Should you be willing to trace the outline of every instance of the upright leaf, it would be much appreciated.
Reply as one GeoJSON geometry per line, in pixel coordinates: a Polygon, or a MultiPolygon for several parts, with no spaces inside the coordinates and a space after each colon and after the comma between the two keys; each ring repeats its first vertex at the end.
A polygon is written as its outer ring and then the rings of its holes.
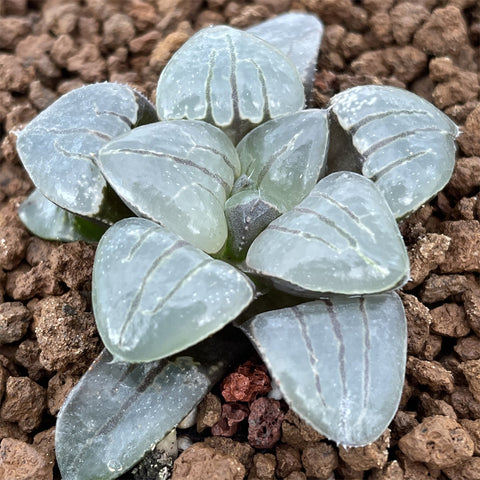
{"type": "Polygon", "coordinates": [[[140,127],[110,142],[101,149],[98,162],[104,175],[120,197],[140,216],[154,220],[206,252],[215,253],[221,249],[227,239],[227,228],[224,210],[224,204],[240,171],[238,156],[232,143],[222,131],[205,122],[181,120],[160,122],[140,127]]]}
{"type": "Polygon", "coordinates": [[[225,208],[229,230],[229,253],[234,257],[243,258],[252,241],[272,220],[294,207],[308,195],[320,177],[324,175],[328,143],[327,110],[311,109],[271,120],[259,126],[246,135],[237,146],[242,174],[234,185],[233,194],[226,204],[225,208]]]}
{"type": "Polygon", "coordinates": [[[155,121],[156,115],[152,105],[144,97],[125,85],[106,82],[87,86],[74,90],[61,97],[35,118],[18,134],[17,149],[23,164],[36,186],[49,200],[72,213],[110,223],[131,214],[107,184],[95,163],[99,149],[113,138],[122,134],[139,124],[155,121]]]}
{"type": "Polygon", "coordinates": [[[307,99],[311,96],[315,70],[317,63],[317,59],[323,34],[323,23],[314,15],[301,12],[289,12],[263,22],[247,29],[247,32],[252,33],[267,42],[273,45],[287,55],[295,65],[300,75],[304,86],[307,99]]]}
{"type": "Polygon", "coordinates": [[[329,154],[329,171],[354,170],[373,180],[386,199],[396,218],[401,218],[415,210],[427,201],[445,186],[451,177],[455,160],[455,145],[454,140],[459,131],[456,125],[443,113],[427,101],[410,92],[395,87],[371,85],[352,88],[334,96],[331,101],[332,127],[332,148],[329,154]]]}
{"type": "Polygon", "coordinates": [[[56,456],[63,480],[105,480],[117,478],[139,461],[146,452],[150,450],[198,404],[214,383],[219,380],[229,363],[246,348],[239,337],[230,331],[218,334],[192,349],[173,358],[147,363],[134,364],[122,362],[113,362],[110,354],[105,350],[70,393],[59,413],[56,425],[56,437],[55,444],[56,456]]]}
{"type": "Polygon", "coordinates": [[[146,219],[132,218],[120,221],[108,230],[102,238],[97,249],[93,269],[92,301],[98,330],[107,349],[119,360],[141,362],[159,359],[181,351],[219,330],[236,317],[251,302],[254,292],[253,285],[247,277],[230,265],[212,258],[162,227],[146,219]]]}
{"type": "Polygon", "coordinates": [[[278,288],[301,295],[314,296],[327,292],[353,295],[358,294],[377,293],[397,288],[407,280],[409,275],[409,264],[406,249],[394,218],[384,198],[371,181],[357,174],[349,172],[338,172],[321,179],[308,196],[299,205],[275,220],[254,240],[247,254],[246,265],[256,273],[270,278],[278,288]]]}
{"type": "Polygon", "coordinates": [[[77,241],[98,242],[105,231],[107,227],[71,213],[59,207],[51,202],[36,189],[29,196],[20,206],[18,210],[19,217],[25,225],[33,234],[45,239],[66,242],[77,241]]]}
{"type": "Polygon", "coordinates": [[[241,325],[261,355],[291,408],[310,425],[330,439],[345,446],[361,446],[375,441],[388,426],[398,408],[404,381],[407,339],[405,314],[398,295],[390,293],[360,297],[336,296],[258,315],[241,325]]]}
{"type": "Polygon", "coordinates": [[[224,130],[235,144],[253,127],[269,119],[301,110],[304,105],[304,95],[302,83],[296,68],[288,58],[276,48],[251,34],[227,26],[216,26],[200,31],[190,39],[175,53],[162,72],[157,87],[157,109],[161,120],[185,119],[204,120],[224,130]]]}

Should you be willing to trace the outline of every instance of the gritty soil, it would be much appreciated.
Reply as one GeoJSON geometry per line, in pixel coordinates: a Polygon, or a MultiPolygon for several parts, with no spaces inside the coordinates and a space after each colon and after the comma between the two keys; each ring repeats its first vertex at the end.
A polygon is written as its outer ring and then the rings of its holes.
{"type": "MultiPolygon", "coordinates": [[[[374,445],[350,449],[338,448],[307,426],[270,392],[270,378],[257,358],[240,366],[206,397],[199,408],[195,426],[184,431],[183,446],[195,441],[174,463],[173,480],[228,480],[316,479],[422,480],[431,479],[480,480],[480,155],[480,3],[476,0],[238,0],[0,0],[0,480],[59,480],[54,453],[55,417],[64,399],[102,347],[88,299],[95,246],[80,243],[62,244],[33,238],[18,219],[17,207],[33,187],[16,156],[14,133],[61,95],[81,85],[107,80],[130,84],[153,100],[158,75],[174,51],[197,30],[208,25],[221,23],[243,28],[288,10],[304,10],[315,13],[326,23],[312,106],[324,107],[334,93],[359,84],[387,84],[406,88],[434,103],[462,127],[454,175],[443,192],[400,225],[411,259],[411,279],[401,293],[409,325],[407,374],[400,409],[386,432],[374,445]]],[[[170,462],[155,457],[155,452],[126,479],[170,478],[153,472],[173,470],[170,462]]]]}

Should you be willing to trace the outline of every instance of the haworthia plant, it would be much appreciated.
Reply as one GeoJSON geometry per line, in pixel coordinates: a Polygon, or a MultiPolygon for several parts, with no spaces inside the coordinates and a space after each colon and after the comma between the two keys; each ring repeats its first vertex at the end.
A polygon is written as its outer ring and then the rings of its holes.
{"type": "Polygon", "coordinates": [[[196,406],[215,382],[219,380],[231,361],[245,349],[246,345],[234,333],[225,331],[212,337],[196,347],[168,360],[134,364],[123,362],[113,362],[111,354],[105,350],[70,393],[67,401],[59,412],[56,428],[56,453],[63,480],[106,480],[116,478],[133,466],[146,452],[150,450],[196,406]]]}
{"type": "Polygon", "coordinates": [[[269,224],[265,230],[253,241],[246,258],[246,265],[257,273],[270,278],[278,288],[301,295],[330,292],[350,295],[376,293],[397,288],[407,281],[409,274],[409,264],[406,249],[394,218],[383,197],[371,181],[355,173],[342,172],[332,174],[320,180],[307,197],[294,208],[269,224]]]}
{"type": "Polygon", "coordinates": [[[148,100],[127,86],[118,84],[104,83],[83,87],[67,93],[34,119],[27,127],[18,134],[17,149],[24,165],[36,186],[49,200],[72,213],[97,219],[106,223],[111,223],[131,214],[125,206],[116,196],[101,174],[95,163],[98,152],[102,146],[112,139],[141,124],[156,121],[157,116],[148,100]]]}
{"type": "MultiPolygon", "coordinates": [[[[222,26],[205,29],[194,36],[174,55],[161,74],[157,90],[157,115],[149,104],[129,88],[106,82],[71,92],[50,106],[18,136],[18,151],[39,190],[20,208],[26,225],[46,238],[77,239],[78,227],[91,219],[107,223],[129,216],[110,227],[100,240],[94,263],[92,301],[98,329],[113,359],[86,375],[63,408],[57,430],[56,451],[63,478],[115,478],[135,461],[175,423],[188,402],[196,403],[186,383],[211,363],[198,357],[198,363],[178,363],[185,349],[212,335],[233,320],[240,321],[281,387],[287,403],[308,423],[342,445],[361,445],[374,441],[388,425],[398,405],[405,364],[405,316],[393,289],[400,288],[409,276],[408,258],[395,218],[403,217],[433,196],[448,180],[454,161],[456,127],[442,113],[417,96],[392,87],[357,87],[334,96],[328,109],[303,111],[305,87],[307,98],[322,25],[315,17],[294,13],[253,29],[261,38],[282,37],[281,51],[253,34],[222,26]],[[112,402],[82,404],[90,389],[97,393],[103,377],[107,385],[111,371],[135,382],[134,393],[121,387],[112,402]],[[110,434],[131,433],[132,424],[142,431],[141,448],[122,441],[109,451],[110,434]],[[140,376],[157,367],[142,362],[165,362],[154,382],[161,396],[151,397],[140,376]],[[143,402],[159,414],[176,411],[171,420],[153,432],[143,402]],[[303,57],[307,44],[293,30],[307,29],[312,49],[303,57]],[[187,402],[169,391],[174,380],[185,393],[187,402]],[[42,220],[59,222],[52,232],[46,232],[42,220]],[[121,423],[111,420],[123,410],[121,423]],[[137,362],[127,367],[121,361],[137,362]]],[[[208,382],[199,381],[203,393],[208,382]]]]}
{"type": "Polygon", "coordinates": [[[67,242],[78,241],[94,242],[98,241],[106,230],[106,226],[71,213],[59,207],[47,199],[39,190],[35,189],[23,203],[19,206],[18,213],[20,218],[29,230],[34,234],[45,239],[67,242]]]}
{"type": "Polygon", "coordinates": [[[166,357],[182,350],[216,332],[240,314],[251,301],[254,294],[253,285],[245,275],[226,263],[212,258],[161,226],[145,219],[131,218],[120,221],[108,230],[98,246],[93,273],[93,290],[92,301],[98,329],[104,343],[117,360],[144,362],[166,357]]]}
{"type": "Polygon", "coordinates": [[[336,296],[258,315],[254,317],[242,326],[254,343],[277,382],[285,398],[296,412],[321,433],[338,443],[350,446],[363,446],[373,441],[381,435],[396,412],[403,387],[407,340],[406,323],[402,303],[397,294],[390,293],[357,297],[336,296]]]}
{"type": "Polygon", "coordinates": [[[305,104],[303,86],[298,72],[291,60],[274,47],[255,36],[226,26],[216,26],[199,31],[177,51],[162,72],[158,83],[157,94],[157,109],[161,120],[184,119],[203,120],[222,128],[235,144],[253,127],[271,118],[301,110],[305,104]]]}
{"type": "Polygon", "coordinates": [[[417,209],[446,185],[453,171],[455,155],[455,138],[459,132],[458,128],[449,118],[427,101],[410,92],[393,87],[373,86],[355,87],[332,98],[330,112],[334,118],[332,134],[334,145],[337,137],[343,138],[348,137],[351,151],[345,156],[345,145],[340,149],[331,150],[329,162],[330,171],[349,169],[354,169],[374,181],[385,197],[396,218],[401,218],[417,209]],[[350,167],[345,165],[344,156],[350,159],[350,167]]]}

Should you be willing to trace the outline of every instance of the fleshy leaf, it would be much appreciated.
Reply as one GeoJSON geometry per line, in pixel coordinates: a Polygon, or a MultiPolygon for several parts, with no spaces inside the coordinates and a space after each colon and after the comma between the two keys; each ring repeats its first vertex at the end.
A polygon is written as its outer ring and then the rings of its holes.
{"type": "Polygon", "coordinates": [[[226,26],[216,26],[200,31],[190,39],[175,53],[162,72],[157,86],[157,111],[162,120],[188,119],[197,120],[204,120],[224,130],[235,144],[253,127],[272,118],[301,110],[304,105],[304,93],[302,83],[296,68],[290,60],[276,48],[254,35],[226,26]]]}
{"type": "Polygon", "coordinates": [[[336,296],[258,315],[242,325],[263,358],[272,375],[276,379],[285,399],[292,409],[309,424],[330,439],[345,446],[362,446],[375,441],[388,426],[398,408],[404,381],[407,337],[405,316],[402,304],[397,294],[389,293],[359,297],[336,296]]]}
{"type": "Polygon", "coordinates": [[[292,208],[305,198],[319,179],[324,174],[328,144],[327,110],[311,109],[274,119],[259,126],[246,135],[237,146],[242,170],[242,174],[234,185],[233,194],[226,204],[225,209],[229,231],[229,253],[235,258],[244,258],[248,248],[257,235],[274,219],[292,208]]]}
{"type": "Polygon", "coordinates": [[[99,149],[113,138],[122,134],[139,124],[155,121],[156,115],[154,108],[145,98],[127,86],[113,83],[102,83],[87,86],[74,90],[64,95],[42,112],[18,134],[17,149],[23,164],[36,186],[50,201],[75,214],[96,219],[105,223],[112,223],[131,214],[126,207],[107,184],[95,163],[99,149]]]}
{"type": "Polygon", "coordinates": [[[247,254],[246,265],[256,273],[270,278],[279,289],[304,296],[316,296],[320,293],[362,294],[377,293],[397,288],[409,278],[409,265],[407,252],[395,220],[382,195],[371,181],[360,175],[349,172],[338,172],[323,178],[299,205],[275,220],[254,240],[247,254]]]}
{"type": "Polygon", "coordinates": [[[252,33],[267,42],[273,45],[287,55],[295,65],[299,73],[304,85],[306,98],[309,98],[311,94],[318,55],[323,34],[323,25],[315,15],[299,12],[289,12],[263,22],[248,29],[247,32],[252,33]]]}
{"type": "Polygon", "coordinates": [[[238,156],[232,143],[222,131],[207,123],[198,121],[179,120],[154,123],[137,128],[125,135],[110,142],[100,151],[98,163],[104,175],[117,193],[137,215],[154,220],[199,248],[209,253],[216,253],[221,249],[227,239],[227,228],[224,210],[224,204],[240,171],[238,156]]]}
{"type": "Polygon", "coordinates": [[[195,347],[173,358],[147,363],[134,364],[123,362],[113,362],[110,353],[105,350],[70,393],[59,413],[56,425],[56,456],[63,480],[104,480],[117,478],[141,459],[146,452],[150,450],[198,404],[214,383],[220,379],[229,363],[247,347],[235,333],[223,331],[195,347]]]}
{"type": "Polygon", "coordinates": [[[71,213],[59,207],[51,202],[36,189],[29,196],[20,206],[18,210],[19,217],[25,225],[33,234],[45,239],[66,242],[78,241],[93,242],[98,242],[101,237],[106,230],[106,226],[94,222],[71,213]]]}
{"type": "Polygon", "coordinates": [[[120,221],[108,230],[102,238],[97,249],[93,269],[92,301],[98,330],[107,349],[119,360],[138,362],[156,360],[183,350],[219,330],[238,315],[251,302],[254,293],[253,285],[247,277],[230,265],[219,260],[215,260],[157,224],[145,219],[131,218],[120,221]]]}
{"type": "Polygon", "coordinates": [[[430,103],[415,94],[402,89],[386,86],[371,85],[352,88],[334,96],[331,101],[332,126],[331,124],[332,148],[329,153],[329,171],[352,170],[362,174],[374,181],[379,189],[384,195],[395,217],[402,218],[418,208],[432,197],[445,186],[451,177],[455,160],[455,139],[459,131],[456,125],[444,114],[430,103]]]}

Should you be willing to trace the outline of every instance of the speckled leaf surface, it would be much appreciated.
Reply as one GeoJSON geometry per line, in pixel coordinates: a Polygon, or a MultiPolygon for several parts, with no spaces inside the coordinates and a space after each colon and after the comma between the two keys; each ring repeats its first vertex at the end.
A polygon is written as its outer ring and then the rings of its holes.
{"type": "MultiPolygon", "coordinates": [[[[396,218],[401,218],[415,210],[427,201],[445,186],[451,177],[455,160],[455,145],[454,140],[459,131],[456,125],[442,112],[425,100],[410,92],[395,87],[370,85],[352,88],[334,96],[331,101],[331,112],[334,117],[333,123],[344,130],[354,151],[358,172],[373,180],[384,195],[396,218]]],[[[346,142],[340,138],[345,134],[339,133],[332,129],[332,144],[340,143],[329,157],[329,171],[344,169],[341,149],[345,150],[346,142]]]]}
{"type": "Polygon", "coordinates": [[[160,359],[193,345],[220,329],[240,314],[253,298],[253,285],[248,278],[229,264],[214,259],[162,227],[146,219],[131,218],[120,221],[108,230],[99,243],[94,262],[92,283],[92,303],[99,333],[107,349],[119,360],[138,362],[160,359]]]}
{"type": "Polygon", "coordinates": [[[24,202],[23,201],[18,210],[19,217],[30,232],[44,239],[57,241],[70,242],[75,241],[98,242],[105,231],[106,227],[93,222],[88,219],[73,214],[59,207],[43,196],[39,190],[35,189],[24,202]]]}
{"type": "Polygon", "coordinates": [[[105,350],[70,393],[59,413],[56,425],[56,456],[63,480],[104,480],[117,478],[136,463],[198,404],[214,383],[220,379],[227,366],[246,346],[230,333],[230,338],[222,332],[176,357],[154,362],[135,364],[123,362],[113,362],[110,353],[105,350]]]}
{"type": "Polygon", "coordinates": [[[310,109],[269,121],[254,129],[241,140],[237,146],[242,174],[234,185],[233,194],[226,204],[226,213],[229,230],[229,252],[236,257],[244,257],[249,246],[256,236],[275,218],[291,209],[306,197],[318,180],[324,174],[328,144],[328,123],[326,110],[310,109]]]}
{"type": "Polygon", "coordinates": [[[221,249],[227,238],[227,226],[224,211],[224,204],[240,171],[240,165],[236,151],[232,143],[222,131],[207,123],[198,121],[179,120],[160,122],[139,127],[107,144],[100,152],[98,163],[104,175],[120,197],[140,216],[156,221],[206,252],[215,253],[221,249]]]}
{"type": "Polygon", "coordinates": [[[316,16],[300,12],[290,12],[278,16],[247,29],[247,32],[252,33],[267,42],[273,45],[287,55],[295,65],[299,73],[304,85],[306,97],[310,96],[313,84],[314,74],[315,70],[324,28],[322,23],[316,16]]]}
{"type": "Polygon", "coordinates": [[[124,85],[105,82],[83,87],[67,93],[42,112],[18,134],[17,149],[23,164],[36,186],[49,200],[63,208],[77,214],[97,219],[106,223],[111,223],[128,215],[129,211],[108,186],[95,163],[98,151],[110,140],[128,131],[136,125],[155,121],[156,115],[154,108],[146,99],[130,88],[124,85]]]}
{"type": "Polygon", "coordinates": [[[221,128],[227,133],[235,144],[251,129],[262,122],[281,115],[301,110],[304,105],[304,90],[298,71],[291,61],[279,50],[256,36],[227,26],[216,26],[200,31],[190,39],[176,52],[162,72],[157,86],[157,111],[162,120],[184,119],[204,120],[221,128]]]}
{"type": "Polygon", "coordinates": [[[405,316],[400,298],[394,293],[359,297],[336,296],[258,315],[242,325],[242,329],[247,333],[263,358],[291,408],[310,425],[330,439],[345,446],[362,446],[375,441],[388,426],[398,407],[404,382],[407,337],[405,316]]]}
{"type": "Polygon", "coordinates": [[[397,288],[407,281],[409,274],[409,264],[406,249],[394,218],[382,195],[371,181],[360,175],[350,172],[338,172],[323,178],[299,205],[275,220],[254,240],[247,254],[246,260],[247,266],[257,273],[270,278],[279,289],[307,296],[314,296],[324,292],[329,292],[354,295],[358,294],[377,293],[397,288]]]}

